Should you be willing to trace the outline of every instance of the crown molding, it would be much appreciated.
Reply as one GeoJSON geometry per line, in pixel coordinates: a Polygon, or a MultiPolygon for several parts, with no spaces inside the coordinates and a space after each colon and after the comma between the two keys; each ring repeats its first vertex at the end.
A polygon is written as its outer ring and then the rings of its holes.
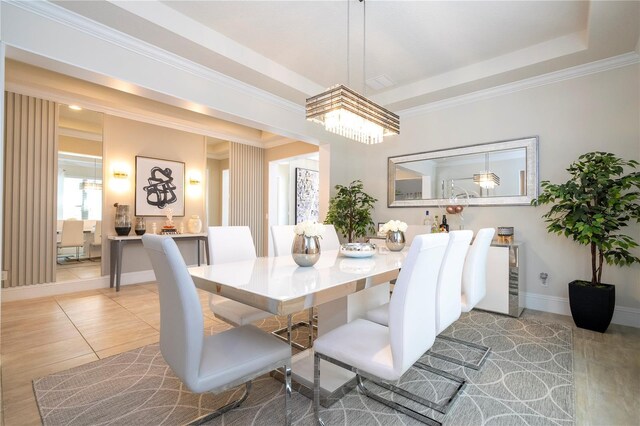
{"type": "Polygon", "coordinates": [[[428,103],[418,106],[399,111],[398,113],[402,118],[409,117],[429,112],[458,106],[529,89],[589,75],[640,63],[640,55],[636,52],[630,52],[624,54],[561,70],[530,78],[510,83],[443,100],[428,103]]]}
{"type": "Polygon", "coordinates": [[[140,40],[102,24],[94,21],[68,10],[47,1],[28,1],[2,0],[18,8],[34,13],[117,46],[189,73],[193,75],[242,92],[249,95],[277,105],[279,107],[300,114],[304,114],[304,107],[295,103],[206,67],[146,42],[140,40]]]}

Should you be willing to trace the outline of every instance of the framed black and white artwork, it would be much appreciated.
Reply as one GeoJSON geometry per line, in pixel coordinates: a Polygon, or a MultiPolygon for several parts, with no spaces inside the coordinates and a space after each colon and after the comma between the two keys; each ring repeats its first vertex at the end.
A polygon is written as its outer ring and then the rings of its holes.
{"type": "Polygon", "coordinates": [[[295,192],[295,212],[296,224],[306,220],[319,222],[319,173],[318,171],[301,168],[295,168],[296,181],[295,192]]]}
{"type": "Polygon", "coordinates": [[[173,216],[184,216],[185,212],[184,196],[185,190],[185,163],[148,157],[136,156],[136,166],[135,173],[136,177],[135,194],[135,216],[166,216],[167,210],[171,208],[173,216]]]}

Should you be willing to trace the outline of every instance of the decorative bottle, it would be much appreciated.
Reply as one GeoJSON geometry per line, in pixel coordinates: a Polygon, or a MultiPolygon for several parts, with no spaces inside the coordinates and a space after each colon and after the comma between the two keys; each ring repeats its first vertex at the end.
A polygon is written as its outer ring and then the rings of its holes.
{"type": "Polygon", "coordinates": [[[449,232],[449,226],[447,222],[446,215],[443,215],[442,222],[440,226],[440,231],[443,232],[449,232]]]}
{"type": "Polygon", "coordinates": [[[438,216],[437,214],[435,217],[435,219],[431,225],[431,231],[432,233],[436,233],[440,232],[438,216]]]}
{"type": "Polygon", "coordinates": [[[427,210],[426,209],[425,216],[423,222],[423,223],[428,230],[430,233],[432,228],[432,223],[431,219],[429,215],[429,211],[427,210]]]}

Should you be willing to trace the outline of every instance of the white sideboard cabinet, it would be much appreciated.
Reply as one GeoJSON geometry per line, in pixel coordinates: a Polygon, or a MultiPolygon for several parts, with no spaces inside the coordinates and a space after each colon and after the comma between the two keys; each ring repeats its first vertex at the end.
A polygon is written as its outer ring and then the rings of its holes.
{"type": "Polygon", "coordinates": [[[487,285],[486,296],[475,307],[479,309],[519,317],[522,312],[524,304],[523,293],[524,266],[523,261],[523,243],[501,244],[494,241],[488,251],[487,266],[487,285]]]}

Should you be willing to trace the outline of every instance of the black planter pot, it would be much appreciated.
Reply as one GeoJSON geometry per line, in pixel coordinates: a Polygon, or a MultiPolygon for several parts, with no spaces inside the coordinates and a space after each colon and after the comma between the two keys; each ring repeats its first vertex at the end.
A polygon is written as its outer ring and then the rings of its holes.
{"type": "Polygon", "coordinates": [[[577,327],[599,332],[604,333],[607,329],[612,319],[615,305],[615,285],[603,284],[596,286],[592,285],[588,282],[576,280],[568,283],[570,305],[572,316],[577,327]]]}

